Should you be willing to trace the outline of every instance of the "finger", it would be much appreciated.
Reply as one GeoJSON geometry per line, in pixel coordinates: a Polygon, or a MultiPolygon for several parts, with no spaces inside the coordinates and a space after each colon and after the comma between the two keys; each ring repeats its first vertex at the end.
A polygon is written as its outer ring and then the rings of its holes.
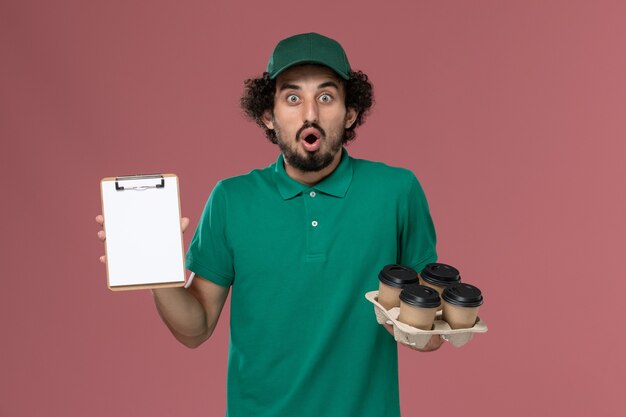
{"type": "Polygon", "coordinates": [[[181,220],[181,228],[183,233],[184,233],[188,226],[190,221],[189,218],[185,217],[184,216],[181,220]]]}
{"type": "Polygon", "coordinates": [[[100,258],[99,258],[101,263],[106,263],[106,256],[100,256],[100,258]]]}
{"type": "Polygon", "coordinates": [[[97,232],[97,237],[98,235],[99,240],[104,241],[106,240],[106,236],[104,231],[102,230],[101,230],[97,232]]]}
{"type": "Polygon", "coordinates": [[[97,223],[100,223],[98,224],[103,225],[104,221],[104,219],[102,215],[97,215],[95,219],[97,223]]]}

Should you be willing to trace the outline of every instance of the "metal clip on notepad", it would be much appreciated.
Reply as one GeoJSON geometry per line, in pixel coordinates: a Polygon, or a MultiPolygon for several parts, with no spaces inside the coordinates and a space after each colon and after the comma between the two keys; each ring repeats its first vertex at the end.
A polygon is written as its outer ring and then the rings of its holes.
{"type": "Polygon", "coordinates": [[[164,188],[165,182],[163,175],[159,174],[145,174],[143,175],[136,175],[116,177],[115,185],[116,191],[133,190],[142,191],[147,189],[154,188],[164,188]],[[136,186],[121,186],[119,183],[123,181],[142,181],[145,180],[161,180],[153,184],[136,186]]]}

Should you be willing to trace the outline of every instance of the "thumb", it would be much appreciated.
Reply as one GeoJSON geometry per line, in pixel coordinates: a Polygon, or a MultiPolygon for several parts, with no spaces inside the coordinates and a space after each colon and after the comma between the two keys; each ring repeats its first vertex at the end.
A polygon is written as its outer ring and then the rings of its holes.
{"type": "Polygon", "coordinates": [[[184,233],[188,226],[190,221],[189,218],[185,217],[184,216],[181,220],[181,228],[183,233],[184,233]]]}

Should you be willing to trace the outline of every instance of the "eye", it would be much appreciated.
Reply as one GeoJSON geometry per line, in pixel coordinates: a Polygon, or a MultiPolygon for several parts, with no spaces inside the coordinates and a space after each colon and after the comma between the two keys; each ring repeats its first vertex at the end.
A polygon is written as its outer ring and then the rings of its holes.
{"type": "Polygon", "coordinates": [[[332,99],[333,99],[331,95],[324,93],[326,94],[322,94],[319,98],[320,101],[324,103],[328,103],[332,101],[332,99]]]}
{"type": "Polygon", "coordinates": [[[286,99],[287,99],[288,102],[294,104],[298,102],[299,101],[299,97],[298,96],[294,94],[289,94],[291,95],[288,95],[286,99]]]}

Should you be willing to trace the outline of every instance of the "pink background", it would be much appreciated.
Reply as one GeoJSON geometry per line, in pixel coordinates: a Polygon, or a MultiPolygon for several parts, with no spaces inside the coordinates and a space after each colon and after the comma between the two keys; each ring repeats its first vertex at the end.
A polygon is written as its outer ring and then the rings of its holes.
{"type": "Polygon", "coordinates": [[[180,176],[183,211],[195,227],[206,198],[217,180],[272,163],[278,153],[255,125],[243,120],[238,105],[243,79],[260,74],[276,41],[294,33],[317,30],[341,41],[354,67],[369,74],[375,86],[377,105],[349,151],[352,155],[413,169],[425,187],[438,233],[440,259],[460,267],[465,280],[481,286],[487,299],[481,314],[491,329],[460,350],[446,344],[438,353],[422,354],[401,348],[401,401],[404,416],[469,414],[491,416],[616,416],[621,415],[626,362],[623,358],[624,253],[626,93],[626,8],[622,1],[406,1],[367,6],[358,1],[299,3],[291,1],[110,1],[106,2],[1,0],[0,5],[1,274],[0,305],[0,416],[222,416],[225,404],[225,379],[229,314],[227,308],[212,339],[198,350],[188,350],[173,339],[158,317],[149,292],[111,293],[107,288],[94,216],[100,212],[99,181],[102,177],[144,172],[174,172],[180,176]]]}

